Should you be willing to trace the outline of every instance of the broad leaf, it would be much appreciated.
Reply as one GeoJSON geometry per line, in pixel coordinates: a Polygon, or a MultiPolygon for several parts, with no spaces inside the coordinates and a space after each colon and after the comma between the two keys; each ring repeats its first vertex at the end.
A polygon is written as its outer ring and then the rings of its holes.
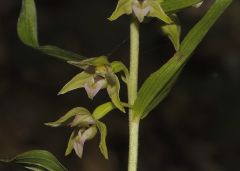
{"type": "Polygon", "coordinates": [[[183,41],[178,52],[164,65],[157,71],[155,73],[151,74],[149,78],[145,81],[138,94],[138,98],[137,98],[133,107],[135,117],[141,117],[146,116],[145,110],[148,113],[165,97],[168,91],[166,91],[169,87],[171,88],[180,72],[191,55],[196,48],[216,21],[230,4],[232,0],[217,0],[201,20],[192,28],[183,41]]]}
{"type": "Polygon", "coordinates": [[[27,169],[27,170],[38,171],[67,171],[67,169],[57,160],[55,156],[47,151],[41,150],[32,150],[34,151],[29,151],[21,154],[10,160],[5,160],[1,162],[4,162],[12,164],[16,164],[27,169]]]}
{"type": "Polygon", "coordinates": [[[105,158],[106,159],[108,159],[108,151],[106,143],[107,129],[106,125],[103,123],[99,121],[97,121],[97,126],[101,135],[100,140],[100,142],[99,147],[101,152],[105,158]]]}
{"type": "Polygon", "coordinates": [[[57,47],[48,45],[46,46],[40,46],[38,41],[37,24],[37,14],[36,10],[35,1],[33,0],[22,0],[22,6],[20,14],[18,21],[17,28],[18,35],[20,39],[23,43],[40,51],[51,56],[56,57],[60,59],[67,60],[76,60],[78,61],[86,58],[83,57],[75,53],[67,51],[57,47]]]}
{"type": "Polygon", "coordinates": [[[165,88],[162,89],[157,96],[156,96],[145,110],[143,116],[141,117],[142,119],[146,117],[158,104],[162,102],[169,93],[177,80],[182,70],[181,68],[172,78],[168,83],[169,84],[166,84],[165,88]]]}

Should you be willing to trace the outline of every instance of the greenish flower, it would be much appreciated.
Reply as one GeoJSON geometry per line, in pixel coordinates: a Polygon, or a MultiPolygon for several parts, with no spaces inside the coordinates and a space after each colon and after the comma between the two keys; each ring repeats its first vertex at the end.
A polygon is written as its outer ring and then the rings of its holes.
{"type": "Polygon", "coordinates": [[[88,97],[92,100],[96,94],[102,89],[106,88],[109,95],[114,105],[119,109],[124,112],[126,112],[125,111],[121,103],[119,95],[120,87],[120,83],[118,78],[115,73],[119,71],[114,71],[111,65],[105,56],[100,56],[100,57],[85,59],[87,60],[77,61],[69,61],[69,63],[80,68],[84,70],[71,79],[61,90],[58,94],[64,94],[70,91],[80,88],[84,88],[87,93],[88,97]]]}
{"type": "Polygon", "coordinates": [[[105,157],[106,158],[108,158],[108,154],[106,144],[105,137],[106,139],[106,128],[105,124],[95,119],[91,113],[86,109],[82,107],[76,107],[71,110],[65,114],[65,115],[54,122],[46,123],[47,126],[56,127],[65,126],[69,126],[74,129],[73,130],[72,134],[71,134],[65,154],[66,155],[68,155],[74,150],[78,157],[82,159],[84,145],[86,141],[93,139],[97,133],[98,129],[101,135],[100,145],[99,146],[102,153],[105,157]]]}
{"type": "Polygon", "coordinates": [[[143,22],[145,16],[150,17],[155,17],[169,24],[173,22],[172,21],[171,18],[167,16],[167,15],[163,10],[160,3],[162,1],[158,0],[119,0],[118,4],[115,11],[113,13],[109,19],[110,20],[112,21],[115,20],[124,14],[128,14],[128,15],[133,13],[137,18],[140,21],[138,22],[143,22]]]}

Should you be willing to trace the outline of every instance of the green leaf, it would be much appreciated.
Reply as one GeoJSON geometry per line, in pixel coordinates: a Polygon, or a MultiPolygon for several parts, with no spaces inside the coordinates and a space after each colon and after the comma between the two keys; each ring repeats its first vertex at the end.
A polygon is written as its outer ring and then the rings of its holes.
{"type": "Polygon", "coordinates": [[[92,114],[85,108],[81,107],[77,107],[72,109],[71,110],[64,115],[64,116],[60,118],[56,121],[55,122],[45,123],[45,125],[53,127],[65,126],[69,124],[74,120],[74,116],[79,115],[89,116],[92,114]]]}
{"type": "Polygon", "coordinates": [[[181,68],[172,78],[166,85],[159,93],[146,108],[143,115],[142,115],[141,119],[144,119],[156,106],[157,108],[157,105],[161,103],[170,92],[172,88],[177,80],[182,70],[181,68]]]}
{"type": "Polygon", "coordinates": [[[180,41],[181,31],[181,27],[179,23],[179,21],[176,15],[174,14],[172,14],[171,17],[174,22],[175,23],[169,24],[164,24],[161,28],[164,34],[166,34],[169,38],[173,44],[176,51],[178,51],[178,50],[180,46],[180,41]]]}
{"type": "Polygon", "coordinates": [[[67,51],[58,47],[49,45],[43,45],[45,46],[40,46],[35,49],[37,49],[41,51],[43,53],[51,56],[56,57],[60,59],[67,60],[65,61],[71,60],[75,60],[77,61],[85,59],[86,58],[84,58],[80,55],[73,52],[67,51]]]}
{"type": "Polygon", "coordinates": [[[24,43],[29,46],[36,47],[38,47],[38,41],[37,28],[36,9],[35,4],[33,0],[23,0],[22,3],[22,7],[18,21],[17,30],[19,37],[23,43],[24,43]]]}
{"type": "Polygon", "coordinates": [[[20,39],[23,43],[42,52],[51,56],[56,57],[63,60],[77,60],[77,61],[85,59],[85,58],[78,54],[61,49],[57,47],[48,45],[44,46],[40,46],[38,41],[37,24],[37,14],[36,10],[35,1],[33,0],[22,0],[22,6],[17,26],[17,32],[20,39]]]}
{"type": "Polygon", "coordinates": [[[183,41],[178,52],[164,65],[157,71],[155,73],[151,74],[149,78],[145,81],[138,94],[138,98],[137,98],[133,107],[134,115],[136,117],[141,117],[146,116],[145,112],[150,113],[148,112],[154,108],[166,95],[165,91],[173,86],[175,80],[193,52],[205,36],[209,30],[224,11],[230,4],[232,2],[229,0],[217,0],[212,6],[202,19],[192,28],[183,41]]]}
{"type": "Polygon", "coordinates": [[[192,7],[192,6],[197,4],[201,2],[203,0],[164,0],[161,4],[162,7],[165,12],[168,13],[176,12],[177,11],[188,7],[192,7]]]}
{"type": "Polygon", "coordinates": [[[67,169],[57,160],[55,156],[47,151],[41,150],[32,150],[34,151],[29,151],[21,154],[10,160],[5,160],[5,162],[12,164],[16,164],[25,168],[29,170],[36,171],[67,171],[67,169]]]}
{"type": "Polygon", "coordinates": [[[186,58],[191,55],[198,45],[202,40],[205,36],[209,30],[217,20],[222,14],[225,10],[231,3],[233,1],[229,0],[216,0],[216,1],[205,15],[190,31],[185,38],[181,44],[180,51],[180,52],[182,55],[187,60],[186,58]]]}
{"type": "Polygon", "coordinates": [[[97,126],[101,135],[100,140],[100,142],[99,147],[101,152],[105,158],[106,159],[108,159],[108,151],[106,143],[107,129],[106,125],[103,123],[99,121],[97,121],[97,126]]]}
{"type": "Polygon", "coordinates": [[[98,120],[102,118],[111,111],[116,108],[113,104],[112,102],[108,102],[106,103],[105,103],[97,107],[94,111],[92,115],[92,116],[94,119],[98,120]]]}
{"type": "Polygon", "coordinates": [[[64,94],[70,91],[80,88],[84,87],[84,84],[88,82],[89,80],[90,78],[91,80],[91,74],[89,74],[83,71],[83,72],[80,73],[75,76],[62,88],[58,94],[60,94],[58,95],[64,94]]]}

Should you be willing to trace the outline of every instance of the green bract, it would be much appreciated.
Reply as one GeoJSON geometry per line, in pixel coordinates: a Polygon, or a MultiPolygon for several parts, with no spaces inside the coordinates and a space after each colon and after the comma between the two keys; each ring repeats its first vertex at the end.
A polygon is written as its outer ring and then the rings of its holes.
{"type": "Polygon", "coordinates": [[[169,38],[174,46],[174,47],[177,52],[180,47],[180,41],[181,31],[181,27],[179,23],[179,21],[176,14],[171,14],[170,16],[174,22],[170,24],[165,24],[161,26],[161,28],[164,34],[166,34],[169,38]]]}
{"type": "Polygon", "coordinates": [[[90,99],[93,99],[96,94],[102,89],[106,88],[109,95],[111,99],[115,106],[123,112],[125,112],[125,111],[121,103],[119,95],[120,87],[120,83],[118,78],[115,73],[116,73],[122,70],[124,71],[125,69],[125,77],[127,77],[126,73],[128,73],[127,69],[121,65],[122,67],[114,65],[114,70],[105,56],[99,56],[101,57],[91,58],[77,62],[75,61],[69,61],[69,63],[80,68],[84,70],[71,79],[61,90],[58,94],[64,94],[70,91],[80,88],[85,88],[87,94],[90,99]]]}
{"type": "Polygon", "coordinates": [[[162,8],[160,4],[160,1],[154,0],[119,0],[118,4],[115,11],[113,13],[109,19],[110,20],[112,21],[115,20],[124,14],[129,14],[127,15],[134,13],[134,15],[138,18],[139,22],[143,22],[145,16],[151,17],[155,17],[165,22],[170,24],[172,22],[171,18],[167,16],[167,15],[162,8]]]}

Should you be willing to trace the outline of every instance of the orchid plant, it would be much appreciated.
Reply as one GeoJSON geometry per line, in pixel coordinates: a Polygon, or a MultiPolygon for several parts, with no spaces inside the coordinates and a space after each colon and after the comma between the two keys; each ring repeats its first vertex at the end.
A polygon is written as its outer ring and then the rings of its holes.
{"type": "MultiPolygon", "coordinates": [[[[106,89],[109,96],[109,101],[97,107],[91,112],[87,109],[81,106],[72,109],[55,121],[44,124],[53,127],[67,126],[72,129],[65,155],[69,155],[74,150],[78,157],[82,159],[84,148],[84,143],[94,138],[98,131],[101,136],[99,146],[101,152],[106,159],[109,157],[106,143],[107,129],[106,125],[100,120],[113,110],[117,109],[124,113],[128,110],[129,124],[129,152],[128,171],[137,171],[139,125],[141,120],[145,118],[153,109],[161,103],[171,90],[188,60],[192,55],[196,48],[206,35],[209,30],[225,10],[230,4],[232,0],[216,0],[199,22],[188,32],[182,40],[181,35],[181,25],[178,17],[178,13],[186,8],[199,7],[204,4],[203,0],[119,0],[116,8],[113,13],[108,19],[113,21],[126,14],[130,16],[130,67],[128,68],[120,61],[109,61],[107,56],[101,55],[97,57],[86,57],[62,49],[55,46],[47,45],[40,45],[38,40],[36,8],[34,0],[22,0],[22,7],[17,27],[19,37],[23,43],[46,54],[62,60],[75,67],[79,68],[80,72],[75,76],[60,90],[59,95],[64,94],[75,89],[84,88],[87,94],[88,98],[93,99],[101,89],[106,89]],[[139,38],[139,27],[144,24],[145,18],[153,18],[161,21],[159,27],[172,43],[176,51],[170,59],[162,66],[148,77],[140,88],[138,88],[139,38]],[[120,88],[122,84],[127,84],[128,102],[121,101],[120,94],[120,88]]],[[[1,160],[2,163],[7,162],[16,163],[30,170],[37,170],[64,171],[68,169],[62,166],[52,154],[46,151],[35,150],[21,154],[10,160],[1,160]]]]}

